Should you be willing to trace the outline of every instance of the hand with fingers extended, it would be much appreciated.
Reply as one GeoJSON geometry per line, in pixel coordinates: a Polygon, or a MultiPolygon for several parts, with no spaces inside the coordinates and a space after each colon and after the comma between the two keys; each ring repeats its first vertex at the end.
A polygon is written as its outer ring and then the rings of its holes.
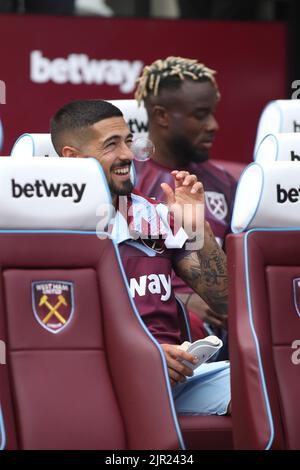
{"type": "Polygon", "coordinates": [[[182,363],[182,360],[186,360],[192,364],[196,364],[198,361],[197,357],[188,353],[183,349],[180,346],[167,344],[160,344],[164,352],[167,364],[168,369],[168,373],[171,385],[174,386],[179,383],[185,381],[187,376],[193,376],[193,370],[182,363]]]}
{"type": "Polygon", "coordinates": [[[197,179],[196,175],[192,175],[186,171],[181,171],[175,170],[170,173],[173,175],[175,182],[175,187],[174,191],[167,183],[162,183],[161,187],[165,194],[168,206],[170,211],[174,216],[175,226],[179,227],[182,226],[188,235],[190,239],[194,238],[196,234],[204,233],[204,209],[205,195],[202,183],[197,179]]]}

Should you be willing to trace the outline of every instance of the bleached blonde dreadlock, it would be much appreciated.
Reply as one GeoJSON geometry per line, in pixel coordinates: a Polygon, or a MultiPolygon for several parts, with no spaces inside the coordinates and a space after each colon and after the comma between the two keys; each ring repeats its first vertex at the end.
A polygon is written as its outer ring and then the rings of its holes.
{"type": "Polygon", "coordinates": [[[137,80],[137,88],[135,94],[135,98],[138,102],[138,104],[149,95],[158,96],[159,88],[166,79],[177,78],[179,82],[188,78],[197,81],[206,78],[213,84],[216,89],[219,98],[220,95],[214,76],[216,72],[203,64],[196,62],[198,60],[171,56],[163,60],[156,60],[150,65],[144,67],[142,75],[137,80]]]}

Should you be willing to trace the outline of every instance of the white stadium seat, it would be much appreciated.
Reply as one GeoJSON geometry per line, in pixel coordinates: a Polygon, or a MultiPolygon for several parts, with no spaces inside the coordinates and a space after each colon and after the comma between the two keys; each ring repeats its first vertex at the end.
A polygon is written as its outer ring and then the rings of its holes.
{"type": "Polygon", "coordinates": [[[5,202],[0,205],[0,228],[21,230],[26,228],[46,230],[57,229],[70,230],[74,229],[81,230],[103,230],[113,215],[110,192],[101,165],[93,158],[80,159],[82,158],[47,159],[38,157],[29,159],[9,158],[0,159],[0,200],[5,202]],[[106,188],[105,191],[98,188],[106,188]]]}
{"type": "Polygon", "coordinates": [[[56,157],[60,156],[56,152],[51,141],[51,137],[49,133],[24,133],[17,139],[13,146],[11,153],[11,157],[21,157],[21,158],[37,156],[52,157],[56,157]]]}
{"type": "Polygon", "coordinates": [[[253,163],[248,166],[241,175],[236,194],[232,220],[232,232],[237,233],[254,228],[262,227],[267,228],[291,228],[300,226],[300,189],[299,178],[300,168],[297,162],[282,161],[267,165],[261,165],[257,163],[253,163]]]}
{"type": "Polygon", "coordinates": [[[262,112],[258,125],[256,140],[254,150],[254,155],[255,155],[259,145],[265,136],[271,133],[281,133],[300,132],[300,100],[294,99],[289,100],[276,100],[268,103],[262,112]]]}
{"type": "Polygon", "coordinates": [[[258,147],[254,158],[257,163],[263,164],[278,161],[300,161],[300,133],[276,133],[272,134],[269,134],[263,139],[258,147]]]}

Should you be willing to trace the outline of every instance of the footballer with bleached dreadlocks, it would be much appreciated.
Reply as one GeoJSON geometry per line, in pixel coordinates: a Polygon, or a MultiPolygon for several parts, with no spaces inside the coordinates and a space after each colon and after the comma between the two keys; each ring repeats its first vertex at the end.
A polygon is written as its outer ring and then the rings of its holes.
{"type": "Polygon", "coordinates": [[[153,160],[170,168],[174,167],[184,168],[187,163],[192,161],[201,163],[209,158],[209,151],[219,126],[214,116],[220,97],[218,86],[215,79],[216,72],[212,69],[194,59],[170,56],[162,60],[156,60],[150,65],[145,66],[141,75],[138,79],[135,97],[139,104],[144,103],[148,116],[149,135],[155,146],[156,150],[153,160]]]}
{"type": "MultiPolygon", "coordinates": [[[[172,171],[181,170],[197,177],[205,189],[207,218],[212,225],[215,235],[222,242],[230,229],[230,221],[236,185],[235,180],[227,173],[213,164],[209,157],[219,127],[215,115],[220,98],[219,90],[215,78],[216,71],[194,59],[170,56],[162,60],[157,60],[145,66],[137,83],[135,97],[139,104],[144,104],[148,117],[148,134],[154,145],[155,151],[152,157],[147,163],[135,161],[136,177],[136,188],[148,196],[167,203],[162,184],[166,183],[173,188],[172,171]]],[[[227,340],[227,332],[221,327],[226,327],[225,317],[221,318],[207,306],[201,298],[188,289],[189,287],[177,279],[175,283],[176,294],[185,304],[188,310],[188,303],[197,315],[191,317],[193,339],[196,339],[202,335],[199,325],[199,317],[209,323],[215,334],[222,338],[224,346],[217,360],[228,359],[227,340]]],[[[195,270],[195,278],[199,275],[195,270]]]]}
{"type": "Polygon", "coordinates": [[[144,67],[142,75],[137,80],[138,85],[135,94],[135,98],[140,106],[142,100],[147,101],[148,95],[158,96],[160,89],[167,88],[178,88],[184,80],[188,79],[196,81],[210,81],[215,88],[219,98],[220,95],[214,75],[216,74],[215,70],[209,68],[193,59],[169,56],[164,60],[159,59],[155,61],[150,65],[144,67]]]}

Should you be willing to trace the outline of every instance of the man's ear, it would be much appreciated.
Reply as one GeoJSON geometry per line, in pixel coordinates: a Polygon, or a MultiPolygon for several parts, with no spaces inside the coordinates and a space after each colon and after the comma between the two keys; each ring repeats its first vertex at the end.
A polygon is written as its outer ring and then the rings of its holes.
{"type": "Polygon", "coordinates": [[[165,107],[157,105],[154,105],[152,111],[152,115],[154,120],[157,124],[158,125],[162,127],[168,127],[169,123],[169,115],[168,111],[165,107]]]}
{"type": "Polygon", "coordinates": [[[79,150],[74,147],[68,146],[64,146],[61,151],[61,155],[64,157],[74,157],[72,158],[80,157],[80,153],[79,150]]]}

